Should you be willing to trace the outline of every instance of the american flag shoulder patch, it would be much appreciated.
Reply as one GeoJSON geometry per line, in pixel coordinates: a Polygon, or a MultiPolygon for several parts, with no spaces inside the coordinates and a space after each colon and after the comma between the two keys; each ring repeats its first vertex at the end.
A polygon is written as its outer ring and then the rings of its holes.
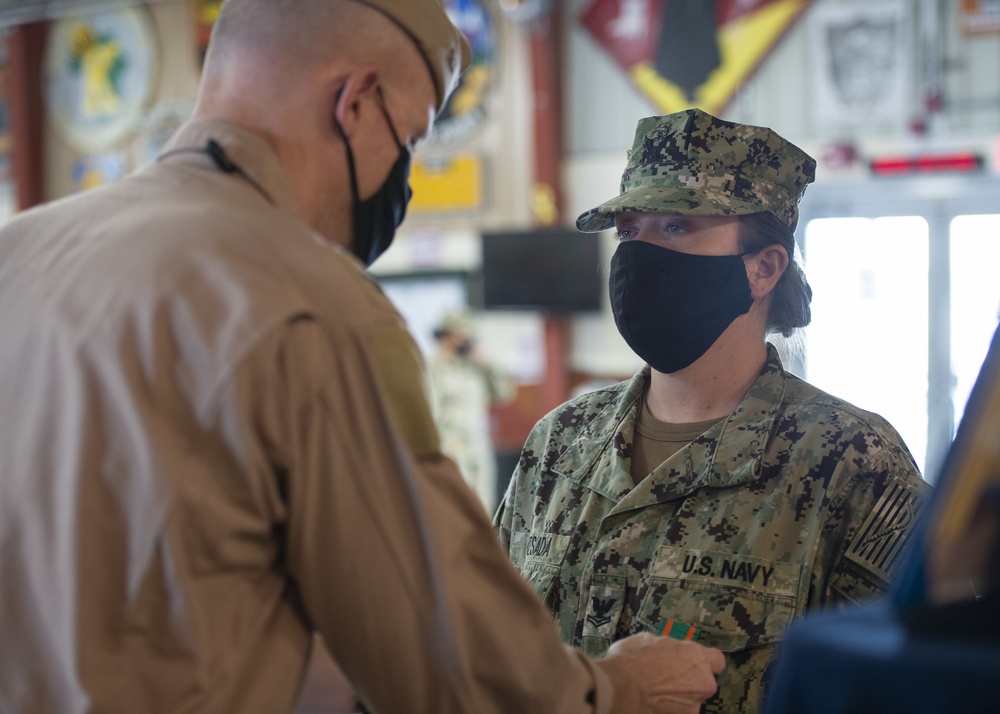
{"type": "Polygon", "coordinates": [[[914,534],[914,526],[924,505],[923,494],[898,478],[892,482],[878,501],[858,531],[847,555],[848,559],[888,581],[890,575],[914,534]]]}

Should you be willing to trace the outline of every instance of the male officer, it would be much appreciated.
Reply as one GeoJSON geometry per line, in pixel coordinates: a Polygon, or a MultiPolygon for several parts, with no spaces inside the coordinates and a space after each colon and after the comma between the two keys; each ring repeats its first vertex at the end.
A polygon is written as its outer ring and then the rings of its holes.
{"type": "Polygon", "coordinates": [[[643,630],[694,638],[727,652],[728,663],[708,712],[750,712],[759,707],[764,673],[777,640],[792,617],[814,606],[881,595],[909,535],[926,486],[899,435],[885,420],[824,393],[783,370],[777,351],[764,340],[769,333],[788,334],[809,322],[811,291],[793,255],[799,200],[814,174],[815,161],[767,128],[725,122],[696,109],[639,121],[618,196],[579,217],[576,225],[585,232],[616,228],[620,242],[610,264],[610,299],[616,323],[624,339],[647,364],[631,380],[578,397],[544,418],[531,433],[494,524],[512,559],[549,606],[566,641],[596,655],[620,638],[643,630]]]}
{"type": "Polygon", "coordinates": [[[427,133],[469,57],[467,44],[434,0],[228,0],[214,29],[193,121],[181,128],[155,163],[114,184],[26,213],[0,232],[0,712],[289,712],[295,703],[316,629],[371,712],[570,712],[693,711],[713,690],[723,656],[710,648],[667,646],[651,637],[633,640],[599,663],[563,647],[547,613],[498,548],[485,513],[439,445],[424,393],[417,349],[397,313],[362,270],[386,248],[407,206],[410,147],[427,133]]]}

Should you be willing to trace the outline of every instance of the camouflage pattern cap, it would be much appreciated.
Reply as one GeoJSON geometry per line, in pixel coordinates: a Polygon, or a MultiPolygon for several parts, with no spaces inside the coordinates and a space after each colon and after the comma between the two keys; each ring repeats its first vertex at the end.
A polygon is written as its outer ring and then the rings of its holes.
{"type": "Polygon", "coordinates": [[[378,10],[389,17],[411,36],[424,58],[434,80],[437,93],[437,111],[441,111],[451,93],[457,85],[460,75],[471,64],[471,48],[467,39],[457,27],[452,23],[438,0],[358,0],[378,10]]]}
{"type": "Polygon", "coordinates": [[[723,121],[698,109],[689,109],[668,115],[644,118],[639,121],[620,186],[620,195],[581,215],[575,224],[583,232],[600,231],[614,226],[614,214],[620,212],[650,212],[710,216],[743,215],[766,211],[772,213],[794,230],[798,220],[798,204],[808,183],[814,181],[816,161],[768,128],[723,121]]]}

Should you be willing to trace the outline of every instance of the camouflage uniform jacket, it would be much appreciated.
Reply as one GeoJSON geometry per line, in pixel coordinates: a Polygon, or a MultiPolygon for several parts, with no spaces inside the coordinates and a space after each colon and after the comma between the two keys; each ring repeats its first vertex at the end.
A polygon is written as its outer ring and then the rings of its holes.
{"type": "Polygon", "coordinates": [[[736,411],[668,459],[636,486],[630,476],[630,453],[636,417],[649,376],[648,367],[622,383],[578,397],[541,419],[529,436],[494,524],[510,557],[550,608],[565,640],[595,655],[605,651],[613,641],[640,631],[657,631],[662,620],[670,619],[701,628],[699,641],[726,652],[728,666],[719,679],[720,690],[705,706],[707,712],[754,711],[760,704],[762,678],[777,641],[792,617],[825,603],[878,597],[910,536],[927,487],[899,435],[884,419],[831,396],[784,371],[775,349],[770,346],[768,363],[736,411]]]}

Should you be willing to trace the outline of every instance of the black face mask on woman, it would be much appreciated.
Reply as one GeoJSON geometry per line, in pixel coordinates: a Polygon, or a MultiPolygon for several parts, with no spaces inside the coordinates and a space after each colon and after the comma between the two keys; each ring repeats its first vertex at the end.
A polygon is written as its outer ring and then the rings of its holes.
{"type": "Polygon", "coordinates": [[[353,152],[343,128],[337,123],[345,142],[353,206],[353,252],[368,268],[391,244],[396,230],[405,217],[407,205],[413,193],[408,182],[411,159],[410,152],[400,141],[385,106],[380,87],[378,93],[383,113],[399,150],[399,154],[384,184],[370,197],[362,201],[359,197],[353,152]]]}
{"type": "Polygon", "coordinates": [[[753,301],[742,255],[708,256],[682,253],[643,241],[633,240],[620,243],[612,258],[609,282],[610,301],[616,324],[622,336],[635,353],[659,372],[672,373],[687,367],[701,357],[735,319],[749,311],[753,301]]]}

